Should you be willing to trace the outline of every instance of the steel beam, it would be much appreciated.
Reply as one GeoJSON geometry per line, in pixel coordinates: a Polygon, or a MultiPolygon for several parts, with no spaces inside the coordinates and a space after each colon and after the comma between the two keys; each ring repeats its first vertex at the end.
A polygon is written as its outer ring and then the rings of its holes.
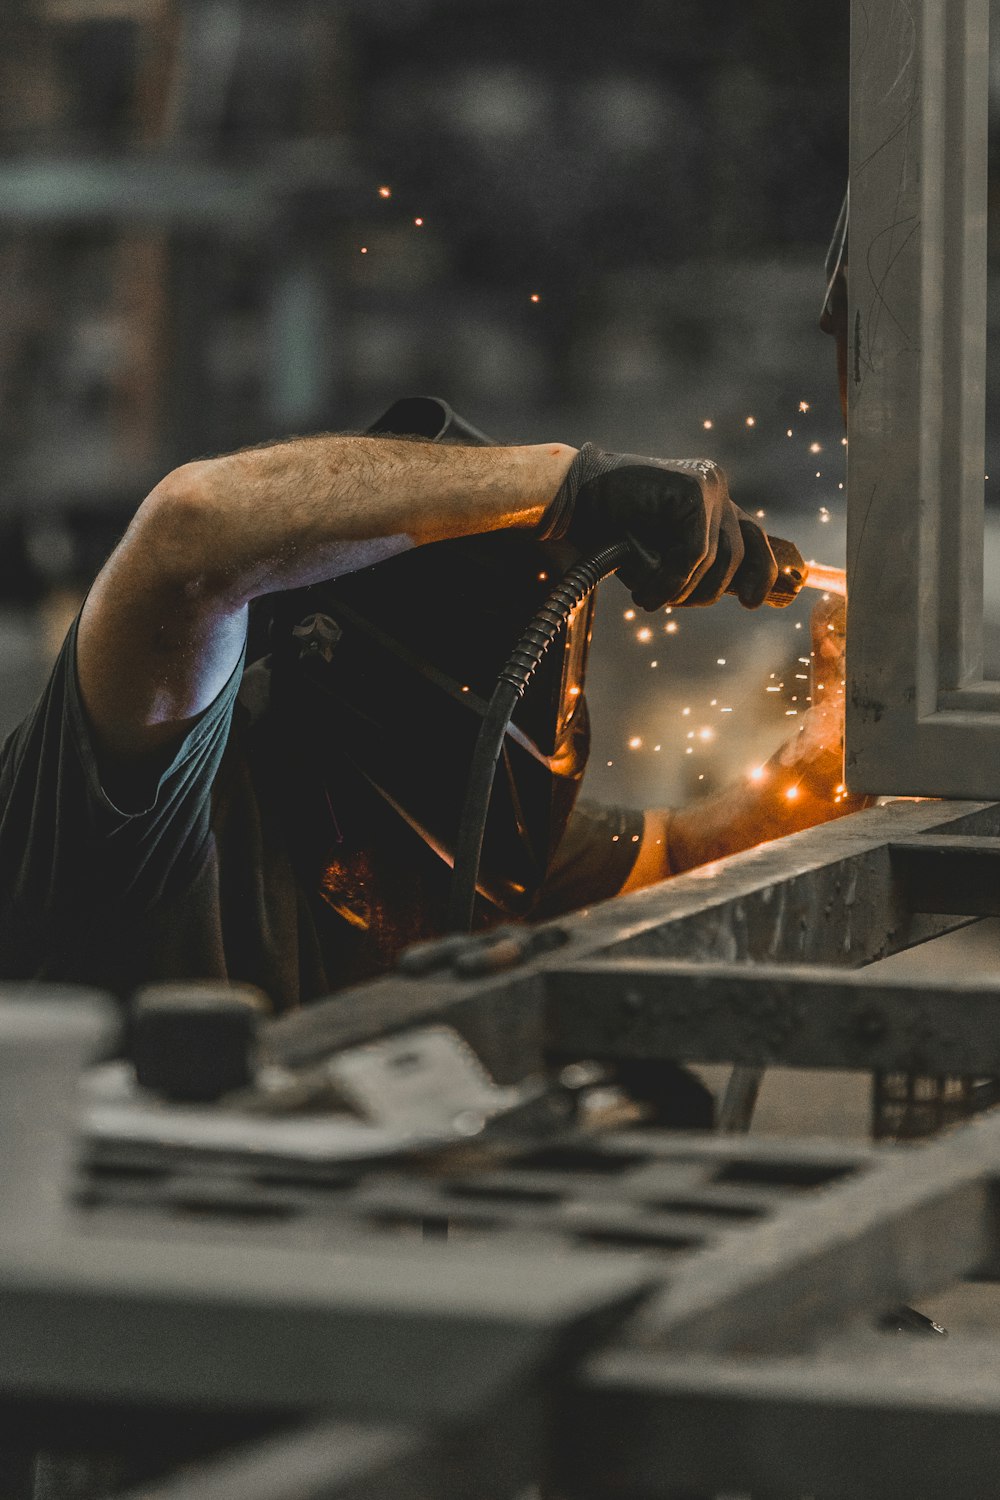
{"type": "Polygon", "coordinates": [[[636,1058],[715,1063],[976,1076],[1000,1072],[1000,991],[995,981],[984,976],[898,979],[874,969],[846,970],[822,966],[689,963],[652,959],[620,959],[582,963],[546,973],[548,1047],[553,1057],[613,1060],[636,1058]]]}
{"type": "Polygon", "coordinates": [[[855,791],[965,797],[1000,794],[1000,700],[996,684],[984,684],[982,646],[989,31],[989,0],[852,0],[849,322],[848,598],[847,783],[855,791]]]}
{"type": "Polygon", "coordinates": [[[721,1243],[680,1267],[664,1291],[645,1305],[633,1328],[633,1341],[641,1346],[732,1353],[801,1351],[831,1327],[914,1300],[973,1273],[996,1272],[999,1256],[996,1179],[1000,1178],[1000,1116],[974,1122],[918,1151],[886,1150],[882,1167],[836,1182],[777,1218],[752,1227],[741,1237],[738,1257],[721,1243]]]}
{"type": "Polygon", "coordinates": [[[968,918],[914,914],[893,871],[889,847],[923,834],[1000,838],[1000,805],[975,803],[897,802],[816,827],[558,920],[569,940],[556,954],[534,958],[505,973],[468,981],[444,969],[418,979],[395,973],[283,1017],[266,1028],[265,1047],[271,1059],[292,1066],[305,1066],[336,1050],[413,1025],[445,1020],[465,1036],[498,1082],[512,1082],[545,1066],[544,972],[583,959],[657,957],[695,962],[818,963],[853,969],[963,924],[968,918]]]}
{"type": "Polygon", "coordinates": [[[0,1291],[5,1336],[0,1343],[0,1400],[10,1407],[52,1396],[93,1405],[128,1403],[223,1412],[244,1409],[296,1414],[332,1407],[353,1417],[445,1421],[463,1419],[542,1376],[559,1353],[635,1305],[652,1280],[648,1268],[598,1257],[568,1263],[539,1251],[484,1261],[473,1251],[452,1246],[444,1256],[383,1240],[348,1250],[277,1249],[253,1244],[245,1234],[241,1251],[216,1243],[65,1237],[44,1241],[4,1239],[0,1246],[0,1291]]]}
{"type": "Polygon", "coordinates": [[[1000,916],[1000,839],[941,835],[926,835],[889,844],[889,856],[893,874],[910,909],[915,912],[985,916],[1000,916]]]}
{"type": "Polygon", "coordinates": [[[946,1495],[968,1500],[990,1500],[997,1492],[997,1453],[1000,1449],[1000,1381],[995,1344],[965,1338],[953,1348],[932,1346],[929,1340],[887,1336],[860,1343],[856,1359],[712,1359],[694,1355],[679,1359],[638,1350],[616,1351],[596,1358],[565,1405],[559,1454],[566,1492],[574,1500],[665,1500],[678,1494],[732,1492],[844,1500],[939,1500],[946,1495]]]}

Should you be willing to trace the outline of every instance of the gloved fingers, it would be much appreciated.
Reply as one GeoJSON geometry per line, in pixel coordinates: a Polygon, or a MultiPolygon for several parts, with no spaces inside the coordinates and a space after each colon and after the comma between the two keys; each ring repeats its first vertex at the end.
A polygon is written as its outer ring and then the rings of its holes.
{"type": "Polygon", "coordinates": [[[643,516],[625,532],[634,557],[619,571],[640,607],[650,611],[667,604],[682,603],[710,565],[715,553],[710,520],[700,504],[690,505],[682,512],[664,518],[643,516]]]}
{"type": "Polygon", "coordinates": [[[676,545],[664,549],[656,568],[646,568],[636,582],[632,597],[645,610],[652,611],[667,605],[684,605],[702,577],[708,564],[704,557],[692,566],[692,554],[690,548],[676,545]]]}
{"type": "MultiPolygon", "coordinates": [[[[626,539],[629,545],[629,556],[617,570],[617,575],[631,592],[634,602],[641,604],[639,595],[644,593],[649,580],[656,576],[662,564],[660,554],[647,547],[640,538],[631,533],[626,533],[626,539]]],[[[656,609],[658,604],[640,605],[649,609],[656,609]]]]}
{"type": "Polygon", "coordinates": [[[739,525],[744,548],[742,561],[735,573],[731,589],[744,607],[752,609],[760,607],[766,600],[778,577],[778,566],[765,532],[749,517],[740,512],[739,525]]]}
{"type": "Polygon", "coordinates": [[[744,553],[744,541],[733,514],[720,529],[713,559],[685,600],[688,607],[704,607],[715,603],[729,588],[743,561],[744,553]]]}

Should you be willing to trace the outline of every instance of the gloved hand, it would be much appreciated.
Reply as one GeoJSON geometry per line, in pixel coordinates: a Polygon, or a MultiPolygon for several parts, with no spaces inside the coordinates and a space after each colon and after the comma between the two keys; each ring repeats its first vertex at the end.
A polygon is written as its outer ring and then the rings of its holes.
{"type": "Polygon", "coordinates": [[[709,605],[729,590],[748,608],[762,605],[779,572],[763,529],[731,501],[724,472],[709,460],[668,460],[607,452],[589,443],[579,451],[536,533],[541,541],[568,537],[585,556],[625,538],[636,556],[618,569],[636,604],[650,612],[668,604],[709,605]]]}

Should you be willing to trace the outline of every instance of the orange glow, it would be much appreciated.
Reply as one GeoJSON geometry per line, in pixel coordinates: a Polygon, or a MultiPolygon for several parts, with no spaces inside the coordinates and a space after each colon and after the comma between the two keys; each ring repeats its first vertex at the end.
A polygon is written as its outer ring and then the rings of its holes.
{"type": "Polygon", "coordinates": [[[632,737],[628,742],[629,748],[634,750],[641,748],[642,742],[641,737],[632,737]]]}
{"type": "Polygon", "coordinates": [[[797,786],[793,785],[786,789],[785,795],[787,799],[791,801],[796,799],[799,794],[799,790],[797,786]]]}
{"type": "Polygon", "coordinates": [[[378,193],[381,198],[388,199],[391,195],[391,191],[390,187],[383,185],[378,188],[378,193]]]}
{"type": "Polygon", "coordinates": [[[530,297],[530,301],[536,304],[540,302],[540,295],[537,293],[532,293],[530,297]]]}
{"type": "Polygon", "coordinates": [[[424,219],[421,217],[416,217],[413,222],[416,227],[422,227],[424,223],[424,219]]]}
{"type": "Polygon", "coordinates": [[[713,428],[713,421],[710,419],[705,419],[702,424],[704,429],[709,430],[713,428]]]}
{"type": "Polygon", "coordinates": [[[798,408],[800,412],[808,412],[810,409],[810,404],[806,401],[800,401],[798,408]]]}
{"type": "Polygon", "coordinates": [[[641,642],[645,643],[652,639],[652,630],[648,627],[641,627],[636,633],[637,639],[641,642]]]}
{"type": "Polygon", "coordinates": [[[752,416],[748,416],[746,419],[746,425],[751,428],[756,425],[756,419],[752,416]]]}
{"type": "Polygon", "coordinates": [[[758,765],[749,772],[749,778],[753,781],[758,783],[764,779],[765,773],[765,767],[762,765],[758,765]]]}

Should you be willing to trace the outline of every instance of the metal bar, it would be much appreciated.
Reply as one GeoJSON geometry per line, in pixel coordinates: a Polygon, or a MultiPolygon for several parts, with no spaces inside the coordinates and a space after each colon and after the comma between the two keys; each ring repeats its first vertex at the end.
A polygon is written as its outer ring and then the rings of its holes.
{"type": "Polygon", "coordinates": [[[989,0],[852,0],[851,233],[849,316],[849,422],[848,607],[851,648],[847,697],[847,782],[854,791],[982,797],[1000,792],[1000,719],[985,699],[975,707],[947,707],[982,680],[983,483],[986,299],[986,217],[989,0]]]}
{"type": "Polygon", "coordinates": [[[548,1047],[554,1056],[606,1060],[638,1058],[707,1063],[734,1062],[749,1068],[772,1066],[968,1075],[1000,1073],[1000,997],[995,980],[986,976],[899,979],[875,969],[847,970],[815,966],[688,963],[651,959],[605,959],[566,967],[546,973],[548,1047]]]}
{"type": "Polygon", "coordinates": [[[820,1332],[851,1319],[881,1313],[977,1271],[995,1268],[998,1236],[994,1180],[1000,1170],[1000,1117],[986,1117],[918,1151],[887,1152],[882,1167],[830,1185],[776,1219],[747,1229],[741,1236],[738,1257],[722,1242],[677,1269],[667,1288],[643,1307],[631,1330],[630,1341],[644,1347],[735,1353],[796,1352],[813,1345],[820,1332]]]}
{"type": "Polygon", "coordinates": [[[0,1241],[4,1336],[0,1344],[0,1401],[27,1401],[57,1394],[62,1400],[167,1405],[209,1411],[243,1409],[298,1413],[332,1407],[359,1418],[458,1420],[537,1378],[568,1340],[581,1340],[634,1305],[652,1280],[650,1267],[611,1257],[555,1259],[541,1251],[489,1258],[489,1272],[472,1248],[449,1247],[444,1255],[375,1243],[348,1250],[274,1249],[245,1240],[238,1254],[226,1244],[68,1237],[0,1241]]]}
{"type": "Polygon", "coordinates": [[[414,1472],[426,1457],[426,1441],[407,1430],[331,1420],[242,1446],[234,1452],[196,1466],[186,1465],[178,1476],[125,1491],[122,1500],[363,1500],[414,1500],[414,1472]]]}
{"type": "MultiPolygon", "coordinates": [[[[559,919],[570,940],[558,953],[558,963],[591,957],[665,957],[704,961],[804,962],[805,958],[850,969],[961,925],[959,919],[912,914],[892,876],[887,845],[925,832],[1000,837],[1000,806],[993,804],[899,802],[853,815],[752,850],[647,889],[559,919]]],[[[265,1044],[269,1057],[292,1066],[309,1064],[333,1050],[413,1025],[444,1020],[463,1034],[499,1083],[515,1080],[543,1066],[545,1041],[541,975],[557,961],[550,956],[530,960],[508,973],[465,981],[444,969],[419,980],[395,974],[300,1010],[267,1026],[265,1044]]]]}
{"type": "Polygon", "coordinates": [[[926,1340],[895,1337],[888,1352],[861,1343],[857,1359],[781,1360],[674,1358],[638,1351],[616,1351],[594,1358],[565,1406],[559,1453],[567,1491],[574,1499],[666,1500],[678,1493],[731,1491],[868,1500],[938,1500],[945,1495],[984,1500],[996,1493],[996,1457],[1000,1440],[1000,1390],[995,1345],[963,1340],[961,1348],[931,1347],[926,1340]]]}
{"type": "Polygon", "coordinates": [[[1000,840],[937,835],[895,842],[889,845],[889,853],[894,877],[900,882],[908,906],[915,912],[1000,916],[1000,840]]]}

